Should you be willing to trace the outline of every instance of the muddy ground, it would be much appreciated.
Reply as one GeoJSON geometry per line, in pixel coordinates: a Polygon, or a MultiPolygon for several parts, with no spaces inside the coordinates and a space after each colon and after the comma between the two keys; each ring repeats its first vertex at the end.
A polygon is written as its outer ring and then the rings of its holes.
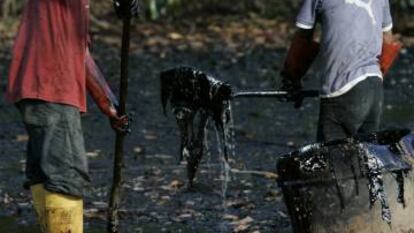
{"type": "MultiPolygon", "coordinates": [[[[158,75],[160,71],[182,64],[191,65],[210,72],[241,90],[273,89],[279,83],[279,73],[286,47],[288,31],[287,26],[282,24],[273,25],[271,21],[257,19],[249,23],[237,20],[224,25],[218,20],[211,25],[183,24],[179,26],[158,24],[137,25],[134,32],[130,64],[130,87],[127,110],[134,115],[133,131],[126,141],[124,198],[122,204],[121,232],[290,232],[290,223],[282,199],[281,193],[273,177],[254,174],[232,173],[225,200],[222,195],[221,167],[213,138],[211,143],[212,151],[210,158],[205,158],[198,178],[196,191],[187,191],[185,167],[177,163],[179,144],[178,132],[172,114],[167,118],[162,115],[158,75]]],[[[272,99],[244,99],[234,101],[233,105],[236,134],[236,153],[232,166],[247,171],[275,172],[276,162],[279,156],[301,145],[314,141],[318,116],[318,99],[307,99],[301,109],[295,110],[291,104],[282,103],[272,99]]],[[[15,107],[4,103],[3,94],[10,53],[11,36],[0,47],[0,73],[1,77],[0,116],[0,232],[31,233],[38,232],[30,202],[30,192],[23,190],[26,135],[15,107]]],[[[90,161],[90,172],[93,180],[85,202],[85,232],[105,232],[105,210],[112,173],[114,135],[106,119],[89,100],[89,112],[82,117],[87,150],[90,161]]],[[[399,127],[414,128],[413,88],[414,82],[414,55],[412,47],[403,51],[399,60],[385,81],[385,103],[382,128],[399,127]]],[[[119,30],[103,29],[104,25],[95,24],[95,43],[93,52],[115,90],[119,84],[118,65],[119,30]]],[[[318,88],[319,78],[310,73],[306,79],[306,87],[318,88]]]]}

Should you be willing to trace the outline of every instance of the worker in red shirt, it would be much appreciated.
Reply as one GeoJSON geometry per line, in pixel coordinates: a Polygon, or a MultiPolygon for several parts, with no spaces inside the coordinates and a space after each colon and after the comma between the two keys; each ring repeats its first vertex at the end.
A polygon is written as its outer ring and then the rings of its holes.
{"type": "MultiPolygon", "coordinates": [[[[22,20],[13,49],[13,56],[9,72],[6,97],[8,101],[16,104],[20,111],[29,137],[27,149],[27,159],[25,188],[31,189],[35,209],[43,232],[47,233],[64,232],[79,233],[83,232],[83,203],[82,199],[86,187],[90,181],[88,171],[80,118],[80,114],[86,111],[86,92],[88,91],[103,113],[109,117],[112,126],[116,131],[125,132],[128,125],[128,116],[118,116],[116,99],[107,85],[100,71],[89,53],[88,46],[88,34],[89,0],[28,0],[22,16],[22,20]]],[[[137,1],[133,0],[127,8],[118,1],[113,2],[119,16],[126,9],[136,12],[138,5],[137,1]]]]}

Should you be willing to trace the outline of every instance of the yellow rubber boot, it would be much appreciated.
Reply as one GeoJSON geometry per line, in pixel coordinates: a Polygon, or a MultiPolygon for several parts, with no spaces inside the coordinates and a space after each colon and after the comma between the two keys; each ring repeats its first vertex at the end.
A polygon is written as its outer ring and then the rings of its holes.
{"type": "Polygon", "coordinates": [[[50,192],[45,189],[45,217],[46,233],[83,233],[83,201],[81,198],[55,193],[50,192]]]}
{"type": "Polygon", "coordinates": [[[43,186],[43,184],[39,184],[31,186],[31,190],[33,202],[33,206],[37,215],[37,219],[40,226],[42,233],[46,233],[45,216],[45,194],[43,186]]]}

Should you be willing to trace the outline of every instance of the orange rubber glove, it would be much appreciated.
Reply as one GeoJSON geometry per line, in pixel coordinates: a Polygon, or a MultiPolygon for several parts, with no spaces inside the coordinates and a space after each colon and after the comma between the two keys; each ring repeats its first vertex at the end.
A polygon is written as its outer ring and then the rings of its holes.
{"type": "Polygon", "coordinates": [[[380,65],[381,70],[384,76],[386,75],[394,62],[398,56],[400,51],[402,47],[402,45],[400,42],[396,42],[388,43],[384,41],[382,51],[382,53],[379,59],[380,65]]]}

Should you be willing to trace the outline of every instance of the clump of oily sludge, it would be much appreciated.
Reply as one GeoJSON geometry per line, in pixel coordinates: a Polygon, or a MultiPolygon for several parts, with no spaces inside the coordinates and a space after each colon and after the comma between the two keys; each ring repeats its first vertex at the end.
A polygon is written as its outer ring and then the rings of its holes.
{"type": "Polygon", "coordinates": [[[368,181],[368,185],[370,204],[371,209],[377,200],[379,200],[381,205],[382,219],[389,224],[391,223],[391,212],[388,204],[387,197],[384,187],[383,177],[382,172],[384,165],[377,157],[366,148],[365,149],[363,144],[360,144],[361,151],[360,155],[363,155],[363,160],[367,170],[366,174],[368,181]]]}
{"type": "MultiPolygon", "coordinates": [[[[218,145],[218,149],[222,156],[224,164],[224,171],[225,177],[228,177],[229,169],[228,162],[229,154],[234,155],[234,131],[231,107],[232,90],[228,84],[219,81],[203,72],[190,67],[179,67],[161,73],[161,97],[164,113],[166,113],[166,106],[170,103],[172,111],[176,119],[180,134],[181,140],[180,156],[179,161],[187,160],[187,173],[190,187],[193,187],[193,181],[201,160],[205,151],[208,152],[207,131],[210,121],[214,122],[214,127],[216,131],[218,145]]],[[[227,184],[222,188],[227,190],[227,184]]]]}

